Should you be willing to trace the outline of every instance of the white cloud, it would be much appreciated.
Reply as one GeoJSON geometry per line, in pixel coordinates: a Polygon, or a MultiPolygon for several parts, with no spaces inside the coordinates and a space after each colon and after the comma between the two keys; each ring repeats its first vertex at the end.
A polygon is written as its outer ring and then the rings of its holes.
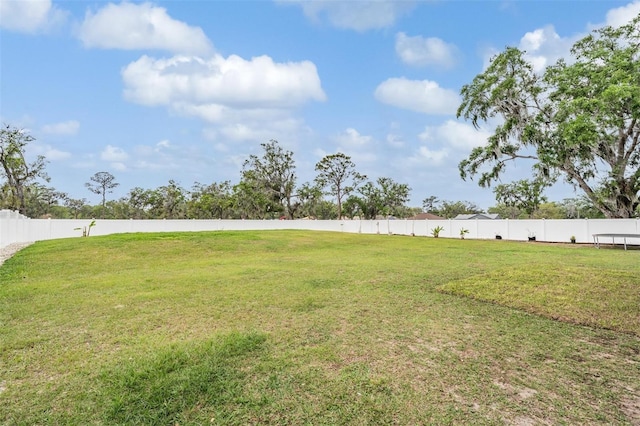
{"type": "Polygon", "coordinates": [[[156,59],[144,56],[122,69],[125,98],[133,102],[150,106],[165,106],[177,113],[200,118],[219,127],[207,131],[208,139],[215,140],[223,139],[236,141],[251,140],[268,140],[277,135],[290,134],[304,130],[302,121],[292,117],[293,110],[310,101],[322,101],[326,99],[315,65],[310,61],[277,63],[267,56],[256,57],[249,60],[233,55],[226,58],[216,55],[207,60],[197,57],[181,55],[166,59],[156,59]]]}
{"type": "Polygon", "coordinates": [[[375,0],[345,1],[324,0],[281,0],[280,3],[287,4],[299,4],[306,17],[314,21],[319,21],[323,14],[334,27],[363,31],[390,27],[404,14],[410,11],[414,7],[415,1],[375,0]]]}
{"type": "Polygon", "coordinates": [[[536,72],[542,72],[546,67],[555,63],[558,59],[563,58],[570,60],[570,49],[577,41],[587,35],[587,31],[592,30],[607,25],[618,27],[627,23],[635,16],[640,13],[640,1],[637,0],[624,6],[609,10],[606,15],[606,21],[601,24],[587,26],[585,32],[581,32],[565,37],[560,36],[555,30],[554,26],[550,25],[545,26],[526,33],[521,39],[518,47],[526,52],[525,58],[532,64],[536,72]]]}
{"type": "Polygon", "coordinates": [[[187,106],[207,106],[212,110],[207,114],[214,122],[217,116],[224,114],[224,109],[292,108],[310,100],[325,100],[326,97],[322,89],[315,65],[309,61],[281,63],[275,63],[269,56],[261,56],[246,60],[233,54],[227,58],[215,54],[211,59],[207,60],[191,56],[177,56],[167,59],[156,59],[145,56],[123,68],[122,75],[125,86],[124,95],[128,100],[145,105],[175,105],[183,103],[187,106]]]}
{"type": "Polygon", "coordinates": [[[618,8],[612,9],[607,12],[605,24],[615,27],[619,27],[626,24],[634,17],[640,14],[640,1],[635,1],[623,6],[618,8]]]}
{"type": "Polygon", "coordinates": [[[390,78],[379,85],[375,91],[375,98],[381,102],[401,108],[428,114],[455,114],[457,108],[459,104],[459,98],[457,93],[451,90],[442,88],[435,82],[427,80],[420,81],[403,78],[390,78]]]}
{"type": "Polygon", "coordinates": [[[162,170],[178,170],[182,168],[176,163],[173,163],[169,161],[161,162],[156,162],[145,160],[137,160],[132,167],[136,169],[143,170],[157,171],[162,170]]]}
{"type": "Polygon", "coordinates": [[[218,127],[209,127],[203,130],[203,137],[208,140],[216,142],[224,145],[219,145],[218,150],[227,150],[223,147],[226,142],[239,142],[254,141],[263,142],[272,139],[298,139],[295,135],[299,135],[309,131],[304,125],[302,121],[293,117],[284,116],[276,117],[269,119],[269,115],[259,118],[242,118],[242,113],[239,116],[226,122],[217,123],[218,127]]]}
{"type": "Polygon", "coordinates": [[[267,140],[269,132],[254,126],[241,123],[234,123],[234,124],[222,127],[219,131],[221,137],[236,141],[259,140],[267,140]]]}
{"type": "Polygon", "coordinates": [[[162,140],[156,144],[156,150],[159,151],[163,149],[168,149],[172,148],[172,146],[169,140],[165,139],[163,140],[162,140]]]}
{"type": "Polygon", "coordinates": [[[446,68],[450,68],[454,66],[456,61],[457,48],[452,44],[447,43],[439,38],[433,37],[426,38],[419,36],[407,36],[405,33],[401,32],[396,35],[395,48],[396,52],[403,62],[409,65],[418,66],[436,66],[446,68]]]}
{"type": "Polygon", "coordinates": [[[70,121],[61,122],[47,125],[43,126],[42,131],[47,134],[64,135],[76,135],[80,127],[80,122],[73,120],[68,120],[70,121]]]}
{"type": "Polygon", "coordinates": [[[443,143],[451,147],[461,150],[468,151],[476,147],[485,145],[491,134],[487,129],[476,129],[471,125],[452,120],[448,120],[439,126],[428,126],[419,136],[420,140],[432,143],[443,143]]]}
{"type": "Polygon", "coordinates": [[[52,0],[0,0],[0,27],[7,30],[26,33],[35,33],[49,30],[63,23],[66,19],[67,13],[52,5],[52,0]]]}
{"type": "Polygon", "coordinates": [[[483,128],[476,130],[473,126],[453,120],[448,120],[437,126],[427,126],[423,132],[418,135],[419,139],[424,143],[409,159],[411,163],[418,165],[424,164],[435,165],[443,164],[448,157],[452,149],[468,153],[472,148],[485,145],[491,133],[483,128]],[[440,148],[434,148],[435,145],[440,148]]]}
{"type": "Polygon", "coordinates": [[[175,20],[168,15],[166,9],[147,3],[137,4],[125,2],[118,4],[110,3],[95,13],[87,12],[85,18],[78,31],[78,36],[85,46],[89,48],[122,49],[130,50],[145,49],[156,49],[179,53],[204,55],[210,53],[213,49],[212,44],[200,27],[192,27],[180,21],[175,20]]]}
{"type": "Polygon", "coordinates": [[[44,155],[47,160],[52,161],[57,161],[66,159],[71,157],[71,153],[70,152],[62,151],[47,145],[47,149],[44,155]]]}
{"type": "Polygon", "coordinates": [[[395,148],[401,148],[405,146],[405,143],[403,139],[400,135],[392,134],[388,134],[386,138],[387,143],[391,146],[395,148]]]}
{"type": "Polygon", "coordinates": [[[376,154],[377,150],[374,145],[376,140],[371,136],[360,134],[355,128],[348,128],[336,135],[331,139],[337,144],[336,152],[341,152],[351,157],[356,164],[370,163],[369,164],[376,162],[378,158],[376,154]]]}
{"type": "Polygon", "coordinates": [[[272,108],[274,109],[262,108],[235,108],[217,104],[210,103],[206,104],[196,104],[188,102],[175,102],[165,104],[176,112],[183,115],[197,117],[211,123],[242,123],[246,124],[250,122],[266,123],[279,121],[287,118],[291,110],[272,108]]]}
{"type": "Polygon", "coordinates": [[[319,160],[320,160],[326,156],[332,154],[333,154],[321,148],[317,148],[313,150],[313,155],[319,160]]]}
{"type": "Polygon", "coordinates": [[[362,135],[355,129],[351,128],[347,128],[345,131],[339,134],[335,138],[336,142],[343,146],[354,148],[361,148],[371,143],[373,138],[370,136],[362,135]]]}
{"type": "Polygon", "coordinates": [[[114,162],[110,164],[112,168],[117,171],[126,171],[127,169],[126,165],[120,162],[114,162]]]}
{"type": "MultiPolygon", "coordinates": [[[[134,154],[135,160],[129,163],[133,169],[152,170],[170,170],[180,168],[179,162],[185,162],[182,166],[184,168],[194,167],[193,148],[186,146],[178,147],[173,144],[167,139],[163,139],[154,145],[138,145],[134,147],[134,154]],[[177,151],[181,152],[179,156],[174,155],[177,151]]],[[[124,161],[130,157],[128,155],[121,160],[124,161]]]]}
{"type": "Polygon", "coordinates": [[[218,143],[214,145],[214,148],[216,151],[224,153],[229,152],[229,147],[226,145],[222,143],[218,143]]]}
{"type": "Polygon", "coordinates": [[[444,160],[448,155],[447,151],[443,149],[439,150],[432,150],[425,146],[421,146],[409,159],[410,163],[426,164],[437,165],[442,164],[444,160]]]}
{"type": "Polygon", "coordinates": [[[532,64],[535,72],[542,72],[548,66],[554,64],[559,58],[568,58],[570,55],[570,49],[575,42],[583,36],[580,34],[569,37],[562,37],[556,33],[555,29],[552,25],[548,25],[525,34],[521,39],[519,44],[519,48],[526,52],[525,58],[532,64]]]}
{"type": "Polygon", "coordinates": [[[71,157],[71,152],[62,151],[47,144],[33,144],[31,152],[36,155],[43,155],[47,161],[58,161],[66,159],[71,157]]]}
{"type": "Polygon", "coordinates": [[[100,158],[105,161],[114,162],[119,162],[126,161],[129,157],[127,153],[122,149],[118,147],[115,147],[111,145],[107,145],[100,155],[100,158]]]}

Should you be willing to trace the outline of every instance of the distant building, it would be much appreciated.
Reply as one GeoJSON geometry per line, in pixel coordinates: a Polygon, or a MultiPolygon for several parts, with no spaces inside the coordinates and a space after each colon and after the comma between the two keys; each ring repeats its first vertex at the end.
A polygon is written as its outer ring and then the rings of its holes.
{"type": "Polygon", "coordinates": [[[431,213],[421,213],[407,219],[410,220],[446,220],[445,218],[435,215],[431,213]]]}
{"type": "Polygon", "coordinates": [[[478,213],[476,214],[460,214],[453,219],[456,220],[469,220],[474,219],[487,220],[491,220],[500,219],[500,215],[498,214],[478,213]]]}

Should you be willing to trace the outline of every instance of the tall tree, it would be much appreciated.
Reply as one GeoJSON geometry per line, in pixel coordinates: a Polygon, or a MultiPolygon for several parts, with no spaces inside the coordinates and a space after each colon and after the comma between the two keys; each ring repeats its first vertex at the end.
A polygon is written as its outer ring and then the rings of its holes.
{"type": "Polygon", "coordinates": [[[317,173],[316,181],[320,187],[324,188],[329,187],[328,195],[332,195],[336,198],[338,219],[342,219],[342,200],[356,189],[367,177],[357,172],[355,164],[352,162],[350,157],[342,153],[338,153],[325,156],[321,161],[316,164],[315,169],[317,173]]]}
{"type": "Polygon", "coordinates": [[[553,202],[544,202],[539,205],[531,216],[532,218],[537,219],[562,219],[566,218],[566,212],[560,204],[553,202]]]}
{"type": "Polygon", "coordinates": [[[134,187],[129,192],[125,198],[129,207],[130,219],[142,219],[147,218],[148,211],[152,208],[154,192],[148,189],[144,189],[140,187],[134,187]]]}
{"type": "Polygon", "coordinates": [[[6,125],[0,129],[0,165],[2,168],[0,176],[2,176],[6,179],[5,196],[3,203],[5,207],[18,211],[22,214],[26,214],[26,188],[38,178],[40,178],[48,182],[49,178],[45,171],[46,162],[44,156],[38,156],[34,162],[28,162],[25,157],[25,149],[28,144],[36,139],[23,130],[9,125],[6,125]]]}
{"type": "MultiPolygon", "coordinates": [[[[362,217],[368,219],[366,208],[367,207],[363,198],[361,198],[355,195],[350,195],[342,204],[342,211],[343,217],[345,216],[350,219],[353,219],[357,216],[362,217]]],[[[366,184],[363,186],[367,186],[366,184]]]]}
{"type": "Polygon", "coordinates": [[[224,219],[230,217],[232,207],[233,203],[232,198],[232,189],[230,181],[226,181],[219,183],[213,183],[209,185],[204,185],[197,182],[194,184],[191,193],[191,198],[188,202],[188,218],[206,219],[213,218],[224,219]]]}
{"type": "Polygon", "coordinates": [[[51,217],[53,213],[53,207],[58,205],[59,202],[67,198],[67,194],[61,191],[57,191],[52,187],[48,187],[39,183],[33,183],[26,188],[26,208],[27,216],[32,217],[43,217],[47,216],[51,217]]]}
{"type": "Polygon", "coordinates": [[[405,204],[409,201],[409,197],[411,189],[408,184],[404,184],[396,182],[392,179],[387,177],[382,177],[377,179],[377,183],[380,189],[382,204],[382,210],[384,214],[398,217],[406,213],[406,209],[405,204]]]}
{"type": "Polygon", "coordinates": [[[493,116],[502,117],[502,122],[490,137],[486,146],[475,148],[459,166],[462,178],[480,174],[479,185],[488,186],[503,173],[508,162],[518,159],[532,159],[534,175],[554,182],[560,175],[577,187],[608,217],[633,217],[639,204],[640,178],[640,14],[626,25],[617,28],[605,27],[596,30],[573,45],[571,62],[560,60],[554,65],[547,67],[543,74],[537,74],[523,52],[515,48],[510,48],[493,58],[488,68],[461,89],[463,100],[456,115],[472,121],[475,128],[493,116]]]}
{"type": "Polygon", "coordinates": [[[524,212],[530,217],[532,217],[540,205],[548,200],[543,194],[543,192],[546,186],[545,182],[538,180],[528,180],[524,179],[513,183],[497,185],[494,189],[494,193],[498,202],[508,207],[513,207],[524,212]]]}
{"type": "Polygon", "coordinates": [[[84,206],[86,206],[87,202],[86,198],[79,199],[67,198],[65,200],[65,205],[73,216],[74,219],[78,219],[78,217],[84,206]]]}
{"type": "Polygon", "coordinates": [[[566,212],[566,218],[572,219],[589,218],[602,218],[603,216],[602,212],[596,208],[590,199],[583,195],[582,197],[564,199],[561,204],[566,212]]]}
{"type": "Polygon", "coordinates": [[[292,152],[282,148],[276,140],[271,140],[267,143],[260,144],[264,151],[262,156],[251,155],[245,162],[243,166],[243,179],[254,179],[257,186],[263,189],[267,195],[273,202],[272,210],[277,210],[285,214],[289,219],[293,219],[293,199],[295,195],[296,174],[295,169],[295,163],[292,152]]]}
{"type": "Polygon", "coordinates": [[[427,213],[431,213],[436,207],[436,206],[439,201],[437,197],[435,196],[429,196],[422,201],[423,205],[423,211],[427,213]]]}
{"type": "Polygon", "coordinates": [[[264,187],[259,183],[258,179],[255,179],[251,173],[245,172],[240,182],[233,187],[233,206],[235,210],[235,215],[243,219],[263,219],[281,205],[275,204],[267,192],[264,191],[264,187]]]}
{"type": "Polygon", "coordinates": [[[508,206],[502,203],[498,203],[497,205],[488,208],[487,212],[491,214],[498,214],[501,218],[506,219],[517,219],[521,218],[523,219],[527,217],[526,214],[522,213],[518,208],[512,206],[508,206]]]}
{"type": "MultiPolygon", "coordinates": [[[[407,184],[400,184],[387,177],[382,177],[377,179],[376,183],[368,182],[359,187],[358,191],[361,195],[357,204],[366,219],[374,219],[380,214],[397,216],[401,213],[406,202],[408,202],[410,189],[407,184]]],[[[358,200],[353,197],[348,197],[352,204],[358,200]]]]}
{"type": "Polygon", "coordinates": [[[316,218],[319,216],[320,205],[322,204],[322,189],[317,186],[319,185],[305,182],[297,189],[296,200],[292,207],[297,217],[316,218]]]}
{"type": "Polygon", "coordinates": [[[149,201],[151,206],[150,212],[153,218],[172,219],[178,219],[185,218],[187,209],[186,202],[186,192],[175,180],[170,179],[167,185],[161,186],[150,192],[150,197],[149,201]]]}
{"type": "Polygon", "coordinates": [[[439,206],[437,210],[434,211],[434,213],[445,218],[454,218],[461,214],[471,214],[482,213],[482,209],[475,204],[471,202],[465,201],[442,201],[439,206]]]}
{"type": "Polygon", "coordinates": [[[101,217],[104,218],[105,211],[106,197],[106,193],[112,193],[114,188],[120,185],[115,181],[115,177],[108,172],[98,172],[90,177],[90,182],[85,183],[85,186],[92,192],[96,194],[101,195],[102,201],[101,217]]]}

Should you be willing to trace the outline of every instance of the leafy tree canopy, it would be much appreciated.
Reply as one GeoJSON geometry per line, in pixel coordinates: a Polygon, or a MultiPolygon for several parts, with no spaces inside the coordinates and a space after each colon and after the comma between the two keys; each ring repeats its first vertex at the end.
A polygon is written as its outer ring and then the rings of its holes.
{"type": "Polygon", "coordinates": [[[493,189],[496,196],[496,200],[500,203],[508,207],[514,207],[525,212],[530,217],[532,217],[540,205],[548,200],[543,194],[545,183],[540,180],[521,180],[508,184],[499,184],[493,189]]]}
{"type": "Polygon", "coordinates": [[[471,214],[482,213],[483,211],[480,207],[475,204],[471,202],[465,201],[442,201],[439,206],[437,210],[434,211],[434,213],[445,218],[454,218],[459,215],[464,214],[471,214]]]}
{"type": "Polygon", "coordinates": [[[24,130],[5,124],[0,130],[0,175],[5,181],[0,190],[0,204],[4,207],[18,211],[22,214],[27,214],[27,194],[29,186],[39,178],[48,182],[49,178],[45,171],[46,162],[44,156],[38,156],[34,162],[28,162],[25,157],[26,146],[36,139],[24,130]]]}
{"type": "Polygon", "coordinates": [[[338,219],[342,219],[342,201],[344,197],[348,197],[362,182],[366,180],[366,176],[356,171],[356,167],[349,156],[341,153],[328,155],[316,164],[315,169],[318,173],[316,179],[317,185],[323,188],[329,187],[328,195],[335,196],[338,212],[338,219]]]}
{"type": "Polygon", "coordinates": [[[405,210],[404,206],[409,200],[410,187],[406,184],[401,184],[388,177],[382,177],[377,179],[376,183],[371,182],[367,182],[358,189],[360,197],[351,196],[347,201],[350,205],[356,204],[358,212],[366,219],[375,219],[378,215],[393,216],[401,216],[405,214],[405,210]]]}
{"type": "Polygon", "coordinates": [[[262,191],[265,199],[270,201],[268,206],[272,212],[285,213],[289,219],[293,219],[294,209],[295,186],[297,177],[295,163],[292,152],[282,148],[276,140],[272,140],[267,143],[260,144],[264,151],[262,157],[251,155],[245,162],[243,166],[242,179],[256,191],[262,191]]]}
{"type": "Polygon", "coordinates": [[[536,73],[522,51],[511,47],[495,57],[486,71],[476,76],[471,83],[463,87],[461,93],[463,99],[456,116],[470,120],[476,128],[494,116],[502,120],[485,146],[476,148],[458,165],[462,179],[480,174],[479,182],[480,186],[489,186],[502,175],[508,163],[517,159],[532,160],[535,179],[554,181],[561,176],[580,189],[606,217],[634,217],[640,202],[640,14],[626,25],[616,28],[602,27],[573,45],[571,62],[560,60],[540,74],[536,73]]]}
{"type": "Polygon", "coordinates": [[[101,217],[105,218],[104,217],[106,200],[106,193],[112,193],[114,188],[120,185],[115,181],[115,177],[108,172],[98,172],[90,177],[90,181],[84,184],[88,190],[96,194],[101,195],[102,199],[102,210],[101,217]]]}

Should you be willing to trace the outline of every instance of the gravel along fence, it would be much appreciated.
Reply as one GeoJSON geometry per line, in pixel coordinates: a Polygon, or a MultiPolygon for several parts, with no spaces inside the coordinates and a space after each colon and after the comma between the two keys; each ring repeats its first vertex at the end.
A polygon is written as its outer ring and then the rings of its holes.
{"type": "Polygon", "coordinates": [[[1,266],[4,262],[6,260],[13,256],[16,253],[22,249],[32,244],[34,242],[22,242],[20,243],[14,243],[4,247],[0,249],[0,264],[1,266]]]}

